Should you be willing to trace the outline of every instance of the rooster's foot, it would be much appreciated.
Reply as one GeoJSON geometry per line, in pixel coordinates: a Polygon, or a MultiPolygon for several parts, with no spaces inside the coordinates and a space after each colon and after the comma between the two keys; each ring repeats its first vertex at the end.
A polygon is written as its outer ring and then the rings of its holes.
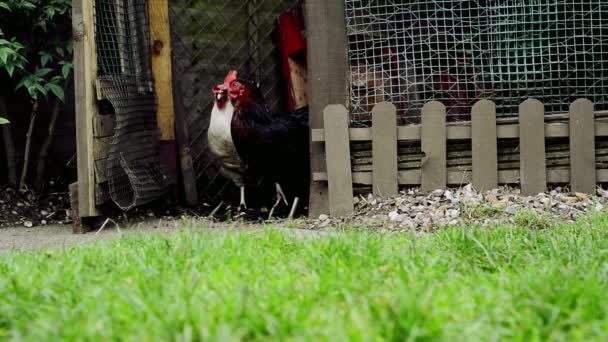
{"type": "Polygon", "coordinates": [[[279,183],[275,183],[276,190],[277,202],[275,205],[275,208],[281,200],[283,201],[285,205],[289,205],[289,204],[285,195],[279,183]]]}

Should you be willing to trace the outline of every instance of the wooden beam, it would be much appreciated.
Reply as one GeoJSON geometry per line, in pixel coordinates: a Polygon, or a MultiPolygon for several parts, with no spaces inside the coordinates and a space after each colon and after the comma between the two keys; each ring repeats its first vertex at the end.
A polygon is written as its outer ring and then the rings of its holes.
{"type": "MultiPolygon", "coordinates": [[[[447,125],[447,140],[466,140],[471,139],[471,130],[470,124],[465,125],[447,125]]],[[[550,138],[562,138],[569,137],[569,124],[565,122],[563,123],[545,123],[545,137],[550,138]]],[[[411,125],[409,126],[398,126],[397,131],[397,138],[399,141],[414,140],[412,141],[420,140],[420,125],[411,125]]],[[[497,134],[497,139],[519,138],[519,124],[500,124],[496,126],[497,134]]],[[[371,128],[350,128],[350,133],[351,141],[372,141],[372,133],[371,128]]],[[[604,137],[608,136],[608,122],[595,122],[595,137],[604,137]]],[[[311,138],[313,142],[323,142],[325,138],[324,129],[312,129],[311,138]]]]}
{"type": "Polygon", "coordinates": [[[74,67],[76,127],[77,160],[78,172],[78,217],[91,217],[99,215],[95,203],[95,180],[94,169],[95,169],[93,148],[94,144],[93,138],[94,134],[93,121],[97,111],[96,104],[95,80],[97,75],[97,63],[96,48],[94,38],[94,17],[93,2],[86,0],[72,0],[72,20],[74,43],[74,67]]]}
{"type": "MultiPolygon", "coordinates": [[[[447,171],[447,181],[448,185],[456,186],[468,184],[472,181],[472,173],[469,171],[447,171]]],[[[570,182],[570,171],[567,169],[547,169],[547,182],[551,184],[564,184],[570,182]]],[[[420,185],[421,179],[421,174],[420,170],[412,170],[408,171],[399,171],[399,185],[420,185]]],[[[519,184],[520,174],[519,170],[498,170],[498,184],[519,184]]],[[[372,172],[352,172],[353,183],[363,185],[372,185],[372,172]]],[[[608,169],[596,169],[598,183],[608,183],[608,169]]],[[[327,173],[313,173],[314,181],[323,182],[327,182],[327,173]]]]}
{"type": "MultiPolygon", "coordinates": [[[[347,83],[348,77],[348,66],[344,1],[331,0],[309,0],[304,2],[305,6],[304,16],[307,36],[308,88],[307,92],[309,105],[311,129],[323,129],[323,112],[326,106],[332,104],[346,104],[348,91],[347,83]]],[[[311,181],[309,203],[309,217],[315,218],[322,214],[329,214],[329,203],[327,183],[311,181]]],[[[311,172],[326,172],[325,150],[322,143],[311,141],[310,147],[311,159],[311,172]]]]}
{"type": "Polygon", "coordinates": [[[148,0],[148,10],[151,45],[151,66],[155,84],[156,94],[158,99],[157,114],[157,120],[161,135],[160,139],[163,141],[170,141],[175,139],[175,128],[174,109],[172,89],[171,54],[170,26],[168,0],[148,0]]]}

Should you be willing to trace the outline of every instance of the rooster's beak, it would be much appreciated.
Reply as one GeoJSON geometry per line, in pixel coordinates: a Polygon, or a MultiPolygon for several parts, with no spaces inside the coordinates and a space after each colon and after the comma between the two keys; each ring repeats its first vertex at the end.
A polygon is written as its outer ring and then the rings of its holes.
{"type": "Polygon", "coordinates": [[[225,89],[221,89],[217,94],[217,100],[221,100],[222,98],[226,96],[227,92],[227,89],[223,88],[225,89]]]}

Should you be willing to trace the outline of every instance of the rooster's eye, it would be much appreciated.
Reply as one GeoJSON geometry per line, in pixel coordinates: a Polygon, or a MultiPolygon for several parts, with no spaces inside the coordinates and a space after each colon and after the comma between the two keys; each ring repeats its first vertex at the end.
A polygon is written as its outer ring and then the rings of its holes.
{"type": "Polygon", "coordinates": [[[240,86],[240,83],[236,81],[231,84],[232,88],[236,88],[240,86]]]}

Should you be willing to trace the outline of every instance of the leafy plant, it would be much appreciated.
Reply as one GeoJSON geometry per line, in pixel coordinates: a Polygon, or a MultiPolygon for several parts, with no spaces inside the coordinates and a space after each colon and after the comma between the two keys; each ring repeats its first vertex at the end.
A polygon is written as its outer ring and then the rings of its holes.
{"type": "MultiPolygon", "coordinates": [[[[21,174],[20,187],[24,188],[27,175],[32,135],[41,101],[54,104],[55,108],[49,124],[49,134],[43,146],[47,151],[41,150],[41,158],[46,156],[59,111],[60,107],[65,100],[65,88],[73,68],[71,61],[72,49],[70,17],[71,0],[0,0],[0,21],[2,25],[0,32],[0,75],[5,74],[14,85],[14,90],[27,96],[32,104],[29,125],[24,153],[25,157],[21,174]]],[[[44,166],[44,159],[42,162],[42,173],[44,166]]],[[[3,119],[0,123],[7,123],[3,119]]]]}

